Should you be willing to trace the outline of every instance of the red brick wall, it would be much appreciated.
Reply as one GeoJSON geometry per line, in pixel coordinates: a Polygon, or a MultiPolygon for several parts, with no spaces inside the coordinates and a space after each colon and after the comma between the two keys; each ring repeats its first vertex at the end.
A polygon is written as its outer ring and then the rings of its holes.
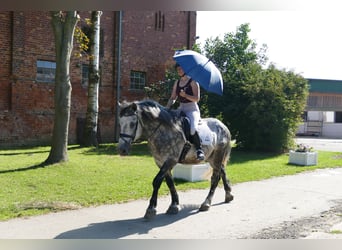
{"type": "MultiPolygon", "coordinates": [[[[55,61],[54,39],[49,12],[0,12],[0,75],[0,147],[5,147],[11,145],[41,144],[48,144],[51,138],[54,114],[54,84],[36,82],[36,60],[43,60],[55,61]]],[[[194,42],[196,23],[196,13],[191,12],[190,34],[188,24],[188,12],[164,12],[164,30],[160,30],[158,22],[156,30],[156,11],[124,11],[122,23],[121,90],[121,100],[136,100],[144,97],[144,92],[129,90],[130,70],[144,71],[147,75],[147,83],[162,80],[164,76],[166,68],[173,64],[172,56],[175,48],[184,48],[189,44],[188,37],[192,38],[190,45],[194,42]]],[[[104,53],[100,60],[101,70],[101,82],[99,92],[99,125],[103,142],[113,142],[115,121],[117,80],[117,12],[105,11],[101,17],[101,29],[103,29],[103,36],[104,53]]],[[[87,91],[81,84],[81,64],[87,62],[86,58],[80,58],[72,56],[71,66],[72,102],[69,135],[69,143],[75,143],[77,136],[77,118],[84,118],[86,113],[87,91]]],[[[90,17],[90,12],[80,12],[81,18],[90,17]]]]}
{"type": "MultiPolygon", "coordinates": [[[[1,50],[0,57],[0,110],[8,110],[10,102],[10,82],[9,78],[11,73],[11,55],[10,51],[11,45],[11,12],[0,12],[0,52],[1,50]]],[[[0,120],[1,122],[1,117],[0,120]]]]}
{"type": "MultiPolygon", "coordinates": [[[[122,66],[122,85],[124,88],[121,96],[123,99],[134,100],[143,97],[140,91],[129,90],[130,78],[129,78],[131,70],[147,72],[147,83],[156,82],[163,79],[165,74],[165,70],[174,64],[172,57],[175,49],[187,48],[188,39],[188,12],[179,11],[175,12],[167,11],[159,13],[164,15],[164,31],[158,27],[159,23],[158,21],[156,30],[156,15],[159,15],[158,11],[143,12],[139,11],[126,11],[123,16],[122,66]]],[[[190,31],[191,47],[194,42],[194,38],[196,33],[196,15],[193,11],[191,14],[192,21],[190,31]]]]}

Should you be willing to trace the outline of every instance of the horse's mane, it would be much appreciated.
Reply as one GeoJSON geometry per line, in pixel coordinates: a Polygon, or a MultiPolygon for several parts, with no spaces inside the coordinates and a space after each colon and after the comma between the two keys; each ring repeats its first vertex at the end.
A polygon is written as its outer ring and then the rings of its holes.
{"type": "Polygon", "coordinates": [[[136,103],[143,112],[143,115],[147,118],[152,119],[156,119],[163,124],[175,128],[173,127],[178,127],[179,123],[179,120],[177,115],[175,111],[168,109],[157,102],[153,100],[148,99],[142,101],[136,102],[136,103]]]}

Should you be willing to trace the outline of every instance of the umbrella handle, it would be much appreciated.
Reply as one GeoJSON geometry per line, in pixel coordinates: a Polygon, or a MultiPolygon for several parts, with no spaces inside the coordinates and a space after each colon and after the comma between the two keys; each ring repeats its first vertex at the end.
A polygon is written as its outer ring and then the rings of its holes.
{"type": "Polygon", "coordinates": [[[167,109],[171,108],[171,107],[175,102],[175,100],[170,98],[168,101],[167,106],[166,104],[166,108],[169,108],[167,109]]]}

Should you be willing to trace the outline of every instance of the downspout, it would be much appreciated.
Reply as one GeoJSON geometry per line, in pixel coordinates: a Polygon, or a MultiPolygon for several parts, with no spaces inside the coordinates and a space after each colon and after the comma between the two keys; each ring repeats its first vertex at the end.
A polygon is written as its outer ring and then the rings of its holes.
{"type": "Polygon", "coordinates": [[[190,48],[191,44],[190,46],[191,36],[191,11],[188,11],[187,26],[188,26],[187,29],[188,27],[187,32],[187,49],[192,49],[190,48]]]}
{"type": "Polygon", "coordinates": [[[115,107],[116,112],[115,117],[115,125],[114,132],[115,142],[118,142],[119,138],[119,110],[118,103],[120,99],[121,93],[121,51],[122,41],[121,43],[122,37],[122,11],[119,11],[118,26],[118,30],[117,49],[117,75],[117,81],[116,98],[117,102],[114,104],[116,108],[115,107]]]}
{"type": "Polygon", "coordinates": [[[8,94],[9,96],[8,102],[9,101],[8,105],[8,109],[11,110],[12,110],[12,94],[13,90],[14,74],[14,44],[15,40],[14,29],[14,23],[15,25],[14,18],[14,11],[11,11],[10,14],[10,29],[11,35],[10,33],[11,38],[10,47],[11,59],[10,73],[9,71],[10,79],[10,90],[8,94]]]}

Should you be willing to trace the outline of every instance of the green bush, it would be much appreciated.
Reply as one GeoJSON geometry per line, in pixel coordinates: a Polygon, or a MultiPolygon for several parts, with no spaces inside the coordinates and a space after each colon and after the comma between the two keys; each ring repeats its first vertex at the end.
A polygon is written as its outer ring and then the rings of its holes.
{"type": "Polygon", "coordinates": [[[256,46],[255,42],[248,38],[249,26],[247,24],[239,26],[236,33],[227,33],[222,41],[219,38],[207,40],[205,47],[205,52],[221,70],[224,82],[224,93],[222,97],[215,95],[205,93],[201,101],[202,114],[219,117],[227,124],[237,142],[238,147],[245,149],[274,152],[282,152],[288,150],[293,144],[293,138],[301,120],[301,115],[304,111],[308,89],[307,81],[301,76],[289,71],[276,69],[274,65],[264,68],[267,58],[265,54],[267,46],[265,44],[259,52],[255,51],[256,46]]]}

